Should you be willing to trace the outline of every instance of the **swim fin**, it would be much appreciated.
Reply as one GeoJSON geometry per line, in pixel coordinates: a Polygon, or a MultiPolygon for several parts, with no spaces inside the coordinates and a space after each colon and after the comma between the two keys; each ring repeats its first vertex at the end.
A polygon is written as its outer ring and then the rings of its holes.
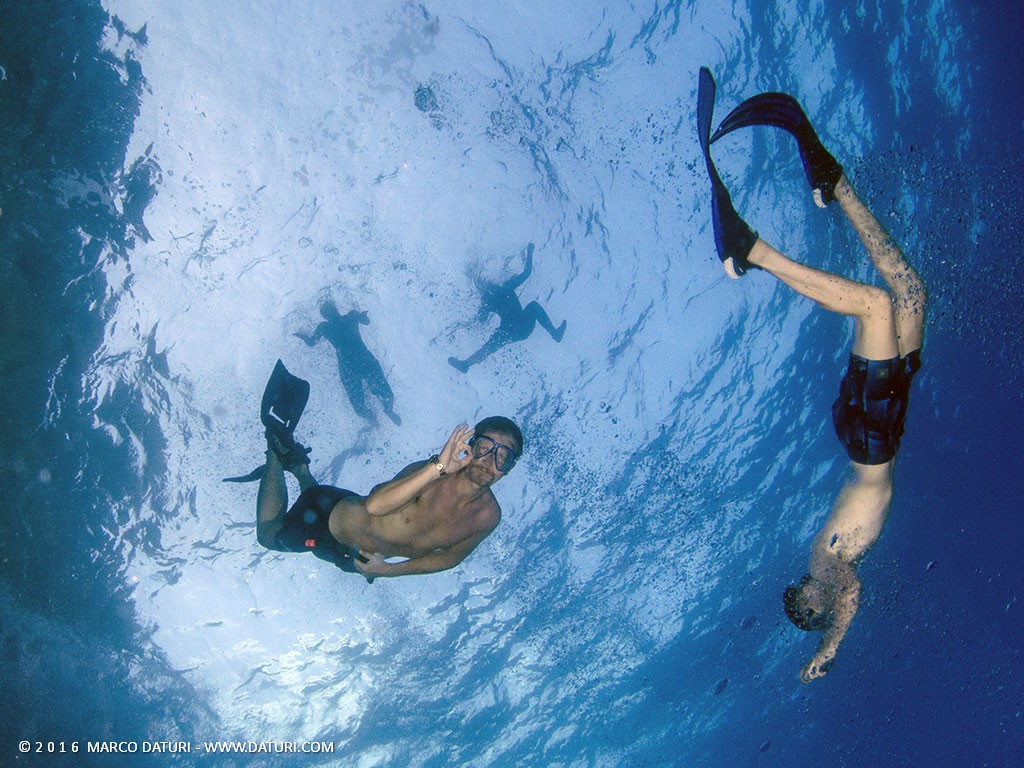
{"type": "Polygon", "coordinates": [[[757,240],[757,236],[735,210],[728,191],[720,177],[710,155],[710,129],[712,120],[716,87],[712,75],[706,67],[701,67],[699,75],[697,118],[698,137],[712,186],[712,214],[716,249],[723,264],[730,258],[733,263],[733,271],[738,275],[744,274],[749,268],[757,268],[746,259],[757,240]]]}
{"type": "Polygon", "coordinates": [[[266,386],[261,403],[261,420],[268,432],[278,436],[291,437],[308,401],[310,389],[309,383],[291,374],[279,359],[266,386]]]}
{"type": "Polygon", "coordinates": [[[222,482],[239,483],[244,483],[253,482],[261,479],[265,473],[266,469],[266,463],[257,467],[248,474],[242,476],[222,478],[222,482]]]}
{"type": "Polygon", "coordinates": [[[796,140],[806,176],[815,195],[815,201],[820,207],[824,207],[835,198],[834,189],[844,169],[823,146],[810,122],[798,102],[788,94],[769,91],[747,99],[729,113],[711,137],[711,143],[739,128],[758,125],[774,126],[789,132],[796,140]]]}
{"type": "MultiPolygon", "coordinates": [[[[261,421],[266,429],[268,444],[287,469],[307,463],[310,450],[296,442],[293,433],[308,401],[310,389],[309,383],[289,373],[282,362],[278,360],[265,388],[261,402],[261,421]]],[[[244,476],[224,478],[222,482],[245,483],[261,479],[267,466],[262,465],[244,476]]]]}

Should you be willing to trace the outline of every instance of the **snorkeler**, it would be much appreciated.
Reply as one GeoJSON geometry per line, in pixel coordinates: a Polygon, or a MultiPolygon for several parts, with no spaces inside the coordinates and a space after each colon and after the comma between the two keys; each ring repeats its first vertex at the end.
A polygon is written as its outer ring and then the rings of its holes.
{"type": "Polygon", "coordinates": [[[923,283],[888,233],[858,197],[835,159],[825,150],[796,100],[784,94],[763,94],[748,100],[731,113],[709,141],[715,86],[709,70],[701,68],[698,98],[698,135],[713,189],[713,219],[717,252],[728,275],[734,279],[752,268],[764,270],[823,308],[855,318],[853,349],[831,413],[837,436],[850,458],[850,476],[813,544],[808,574],[784,591],[786,616],[801,630],[824,632],[815,654],[800,670],[803,683],[826,675],[859,607],[861,584],[855,568],[878,539],[887,516],[892,495],[894,460],[903,432],[911,380],[920,367],[927,294],[923,283]],[[768,125],[783,128],[795,137],[806,173],[819,207],[837,200],[889,290],[860,283],[792,261],[757,236],[736,212],[710,157],[710,143],[741,126],[768,125]]]}
{"type": "Polygon", "coordinates": [[[318,485],[309,470],[308,450],[294,440],[294,431],[308,398],[309,384],[287,372],[279,361],[265,391],[261,412],[268,443],[266,467],[261,476],[257,502],[257,540],[268,549],[285,552],[308,552],[349,572],[358,572],[372,582],[374,578],[433,573],[455,567],[500,524],[501,510],[490,488],[515,466],[523,450],[523,436],[512,420],[502,417],[487,417],[471,429],[466,424],[455,428],[438,455],[408,465],[391,480],[378,485],[365,497],[338,487],[318,485]],[[294,474],[302,492],[289,510],[284,471],[294,474]]]}
{"type": "Polygon", "coordinates": [[[527,339],[538,323],[557,343],[562,340],[567,324],[564,320],[559,327],[555,327],[545,311],[536,301],[532,301],[524,308],[515,292],[516,288],[523,284],[532,272],[533,242],[527,245],[526,263],[523,272],[502,284],[491,284],[477,279],[477,285],[481,292],[482,304],[478,317],[482,322],[491,314],[498,314],[500,324],[483,347],[464,360],[460,360],[453,356],[448,359],[449,364],[465,374],[471,366],[482,361],[507,344],[527,339]]]}
{"type": "Polygon", "coordinates": [[[327,299],[320,304],[320,311],[324,321],[317,326],[313,334],[293,333],[311,347],[324,338],[335,348],[340,379],[355,413],[368,421],[375,422],[377,418],[367,405],[364,387],[379,400],[385,413],[396,425],[400,425],[401,420],[394,410],[394,395],[380,364],[367,347],[360,334],[359,325],[366,325],[370,322],[367,312],[352,310],[342,316],[333,300],[327,299]]]}

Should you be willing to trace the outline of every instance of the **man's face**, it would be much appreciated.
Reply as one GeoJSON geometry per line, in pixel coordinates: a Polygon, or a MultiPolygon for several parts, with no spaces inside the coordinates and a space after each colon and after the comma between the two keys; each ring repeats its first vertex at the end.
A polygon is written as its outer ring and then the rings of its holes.
{"type": "Polygon", "coordinates": [[[512,468],[509,461],[514,465],[515,456],[513,446],[513,441],[507,436],[497,432],[488,431],[477,436],[473,439],[472,454],[473,458],[467,468],[470,479],[482,486],[490,486],[506,475],[512,468]]]}

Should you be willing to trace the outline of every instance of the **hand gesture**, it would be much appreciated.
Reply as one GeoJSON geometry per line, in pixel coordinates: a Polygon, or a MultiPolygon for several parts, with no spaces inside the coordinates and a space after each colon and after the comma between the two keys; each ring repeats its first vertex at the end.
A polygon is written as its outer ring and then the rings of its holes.
{"type": "Polygon", "coordinates": [[[455,428],[438,456],[445,469],[446,473],[452,474],[459,471],[472,460],[472,453],[468,441],[473,436],[473,430],[465,423],[455,428]]]}
{"type": "Polygon", "coordinates": [[[353,559],[353,564],[357,571],[365,577],[368,583],[373,583],[375,577],[386,575],[389,563],[380,555],[376,553],[360,550],[359,557],[353,559]]]}

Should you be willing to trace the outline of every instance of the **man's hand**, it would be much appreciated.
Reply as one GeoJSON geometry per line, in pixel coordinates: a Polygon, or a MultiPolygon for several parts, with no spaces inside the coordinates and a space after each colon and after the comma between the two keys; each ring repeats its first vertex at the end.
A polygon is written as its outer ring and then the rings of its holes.
{"type": "MultiPolygon", "coordinates": [[[[373,488],[365,501],[365,509],[368,514],[374,516],[383,516],[393,514],[421,494],[425,487],[438,480],[439,476],[436,465],[426,459],[409,465],[391,480],[373,488]]],[[[438,457],[444,469],[444,474],[454,474],[472,462],[472,453],[468,441],[474,430],[463,424],[455,428],[438,457]]]]}
{"type": "Polygon", "coordinates": [[[473,429],[466,424],[462,424],[455,428],[439,455],[439,459],[445,469],[446,473],[453,474],[459,471],[472,460],[472,453],[468,441],[473,435],[473,429]]]}
{"type": "Polygon", "coordinates": [[[802,669],[800,675],[801,682],[805,684],[809,683],[813,680],[823,677],[830,671],[834,663],[835,657],[835,651],[819,651],[802,669]]]}
{"type": "Polygon", "coordinates": [[[390,564],[382,557],[379,554],[360,550],[360,558],[353,558],[353,563],[358,572],[366,578],[368,583],[372,583],[374,578],[389,575],[388,571],[390,564]]]}

